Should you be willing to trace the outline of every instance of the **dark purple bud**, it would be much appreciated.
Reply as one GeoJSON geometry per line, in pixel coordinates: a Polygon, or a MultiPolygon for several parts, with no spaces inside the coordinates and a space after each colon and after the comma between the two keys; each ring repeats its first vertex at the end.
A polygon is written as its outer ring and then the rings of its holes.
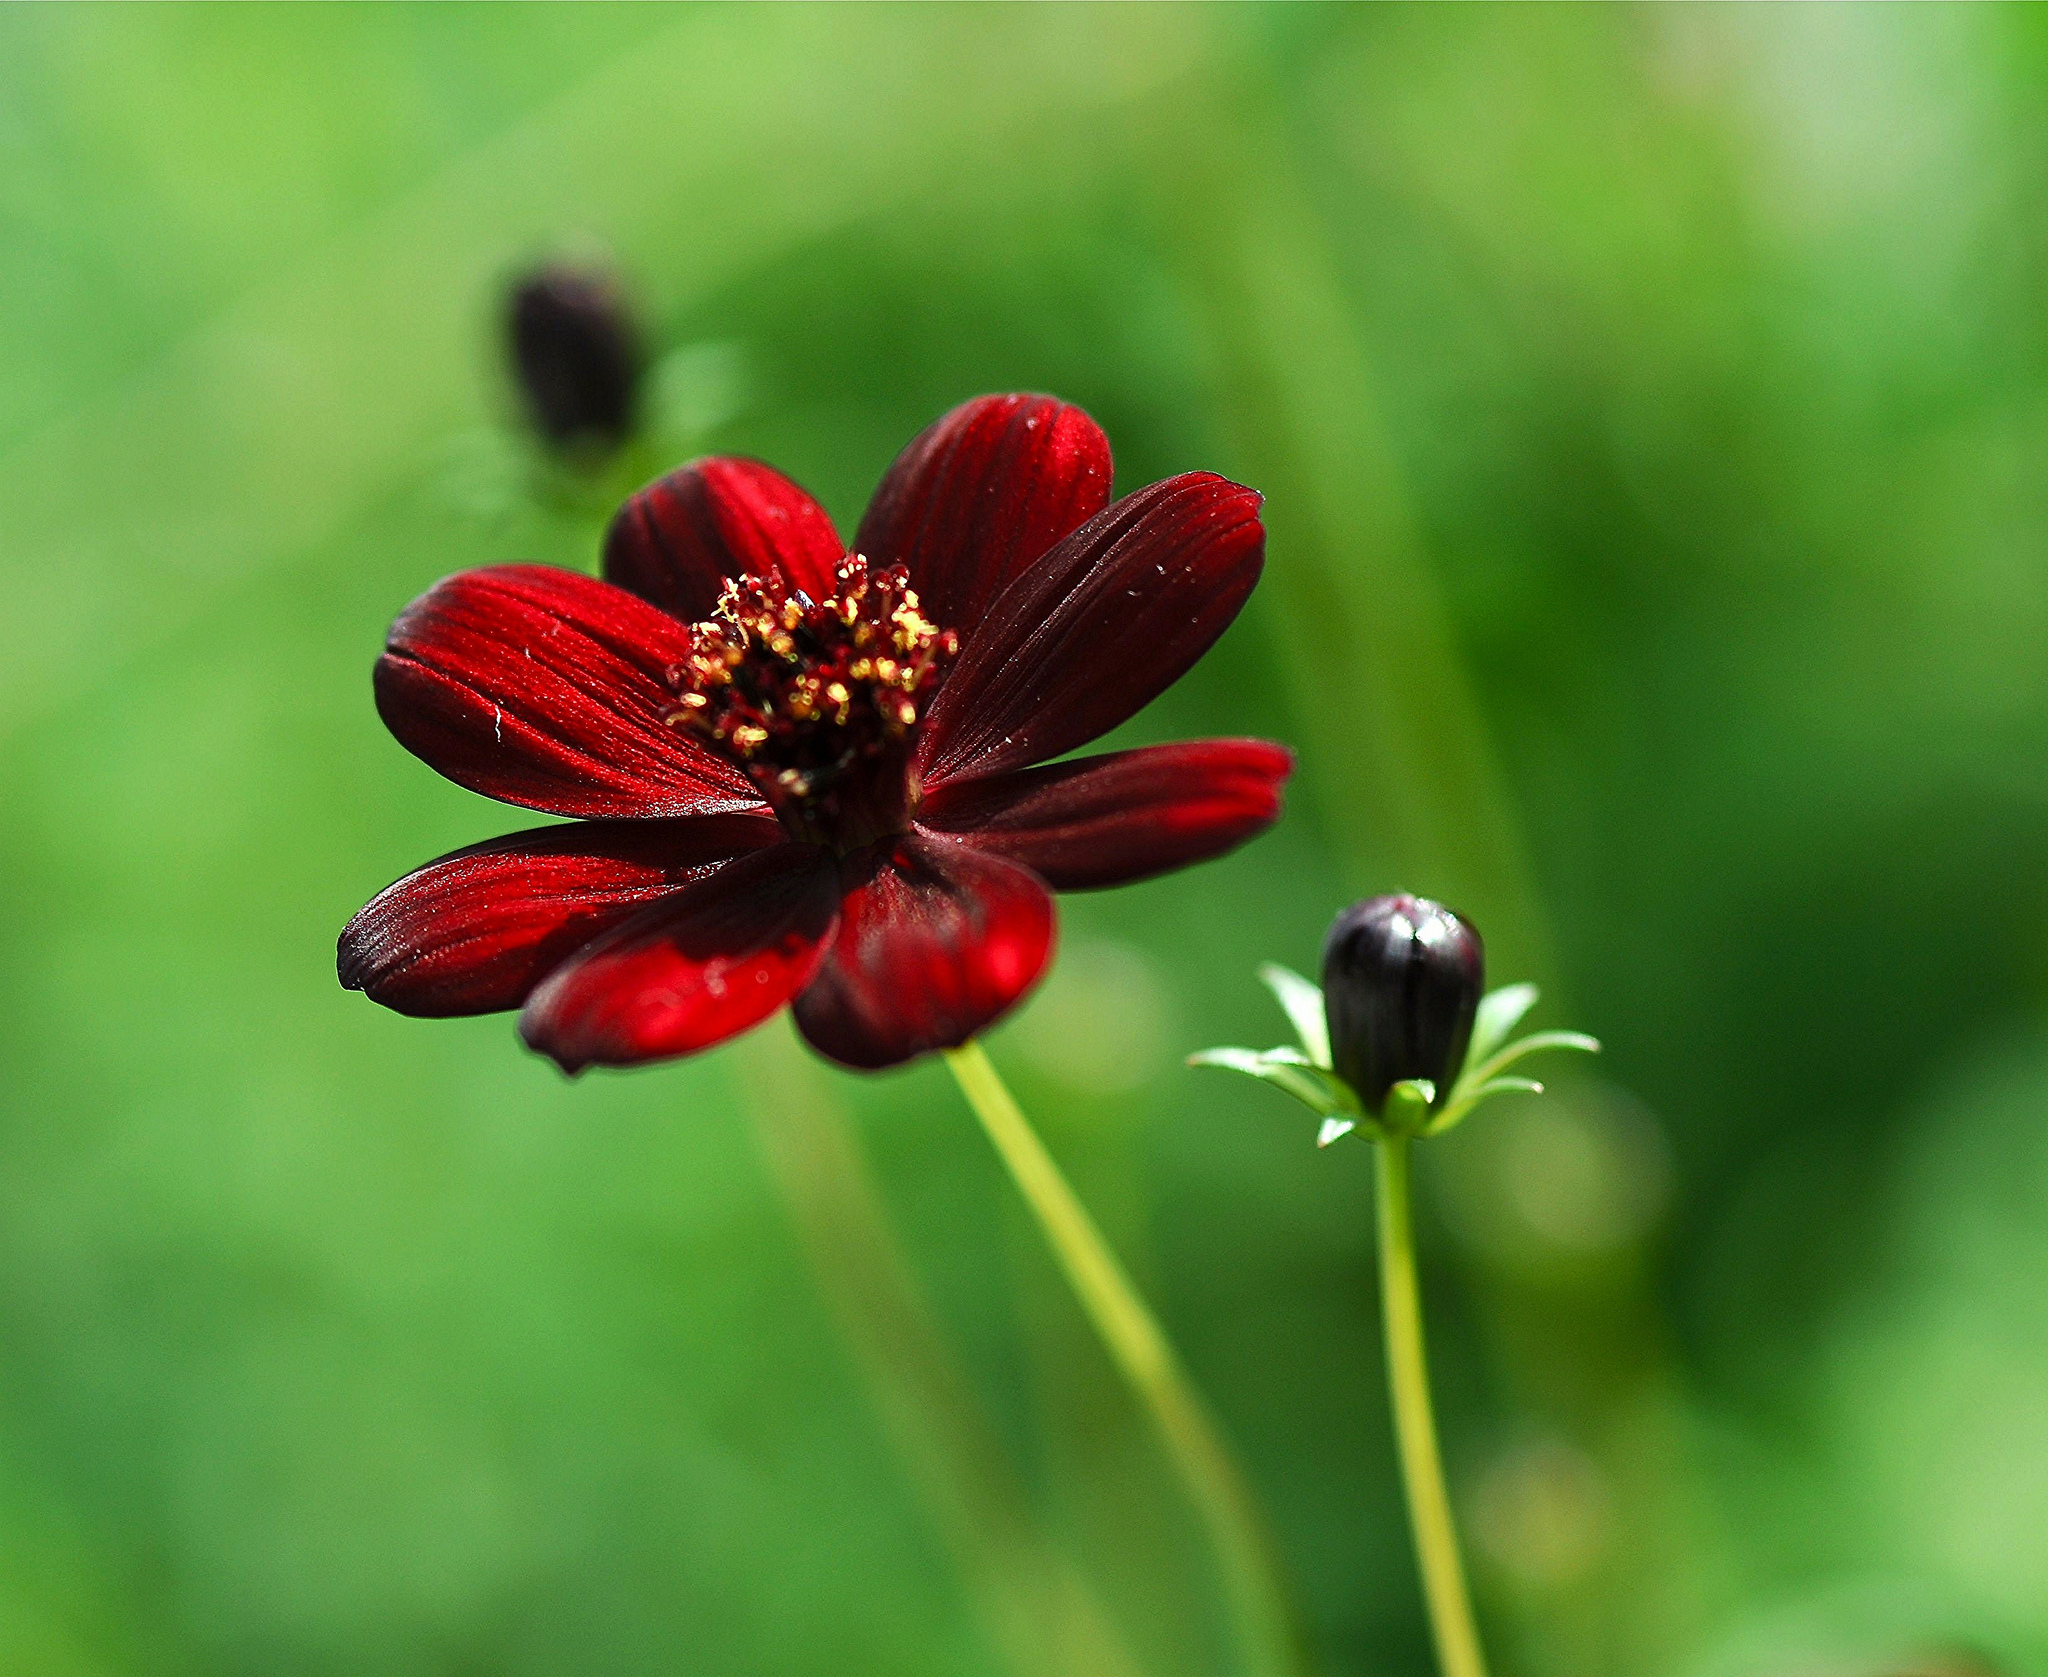
{"type": "Polygon", "coordinates": [[[529,418],[547,445],[564,452],[607,452],[625,440],[636,422],[643,357],[637,329],[616,284],[602,272],[550,265],[516,283],[508,300],[507,324],[513,369],[529,418]]]}
{"type": "Polygon", "coordinates": [[[1428,1078],[1444,1097],[1463,1065],[1484,983],[1484,952],[1479,934],[1455,914],[1432,901],[1402,894],[1378,896],[1353,905],[1338,916],[1326,940],[1323,970],[1324,997],[1334,1071],[1357,1093],[1367,1112],[1378,1115],[1394,1083],[1428,1078]]]}

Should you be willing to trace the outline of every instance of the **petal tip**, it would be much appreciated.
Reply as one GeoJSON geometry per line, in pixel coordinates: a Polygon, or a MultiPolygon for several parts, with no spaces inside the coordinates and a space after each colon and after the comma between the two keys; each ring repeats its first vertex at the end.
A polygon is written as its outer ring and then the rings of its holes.
{"type": "Polygon", "coordinates": [[[624,502],[608,525],[601,549],[604,578],[687,623],[710,616],[725,581],[736,576],[779,574],[814,595],[829,579],[844,551],[828,514],[802,486],[764,462],[745,455],[713,455],[692,459],[644,485],[624,502]]]}
{"type": "Polygon", "coordinates": [[[595,1061],[594,1057],[577,1053],[565,1043],[554,1039],[552,1034],[546,1027],[546,1016],[537,1014],[530,1006],[521,1013],[515,1031],[522,1046],[534,1055],[550,1062],[566,1080],[577,1080],[595,1061]]]}

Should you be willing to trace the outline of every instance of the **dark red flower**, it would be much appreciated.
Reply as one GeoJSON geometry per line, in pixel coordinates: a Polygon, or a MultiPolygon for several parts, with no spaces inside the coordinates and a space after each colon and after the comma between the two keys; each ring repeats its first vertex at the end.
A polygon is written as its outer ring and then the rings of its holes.
{"type": "Polygon", "coordinates": [[[676,470],[627,501],[606,539],[603,581],[547,566],[490,567],[447,578],[400,615],[374,673],[379,712],[400,742],[449,778],[496,799],[582,820],[514,835],[447,856],[391,886],[354,917],[339,941],[340,981],[403,1013],[442,1017],[522,1007],[522,1037],[569,1070],[679,1055],[718,1043],[789,1003],[806,1038],[843,1065],[877,1069],[968,1040],[1012,1007],[1041,975],[1054,941],[1050,894],[1130,882],[1220,854],[1271,825],[1291,756],[1253,739],[1189,742],[1048,763],[1123,722],[1182,674],[1230,624],[1258,578],[1264,549],[1257,493],[1209,473],[1184,474],[1111,502],[1108,441],[1084,412],[1046,397],[1000,396],[965,403],[916,438],[886,474],[849,551],[818,504],[780,473],[750,459],[706,459],[676,470]]]}

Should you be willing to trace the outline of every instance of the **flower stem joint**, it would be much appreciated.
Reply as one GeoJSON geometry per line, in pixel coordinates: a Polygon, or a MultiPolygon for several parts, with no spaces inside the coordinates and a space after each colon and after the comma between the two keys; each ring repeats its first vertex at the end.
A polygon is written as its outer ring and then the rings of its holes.
{"type": "Polygon", "coordinates": [[[1436,902],[1400,893],[1358,901],[1338,915],[1325,942],[1322,988],[1287,968],[1269,964],[1259,970],[1294,1025],[1300,1045],[1261,1050],[1215,1048],[1192,1056],[1190,1064],[1218,1066],[1272,1083],[1316,1111],[1322,1120],[1318,1143],[1325,1146],[1361,1125],[1381,1137],[1437,1134],[1463,1119],[1484,1098],[1507,1092],[1541,1093],[1540,1083],[1506,1073],[1526,1055],[1547,1049],[1599,1050],[1594,1038],[1570,1031],[1545,1031],[1507,1040],[1539,997],[1534,985],[1516,984],[1485,992],[1483,940],[1469,922],[1436,902]]]}

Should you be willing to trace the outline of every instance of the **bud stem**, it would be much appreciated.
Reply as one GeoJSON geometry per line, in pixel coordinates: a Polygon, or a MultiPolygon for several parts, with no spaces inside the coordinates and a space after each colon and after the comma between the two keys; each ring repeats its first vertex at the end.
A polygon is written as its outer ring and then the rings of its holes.
{"type": "Polygon", "coordinates": [[[976,1041],[945,1052],[947,1064],[1047,1239],[1054,1256],[1123,1378],[1150,1413],[1217,1553],[1248,1671],[1267,1677],[1300,1670],[1301,1663],[1271,1544],[1249,1487],[1168,1340],[1100,1231],[976,1041]]]}
{"type": "Polygon", "coordinates": [[[1467,1589],[1445,1482],[1430,1398],[1414,1245],[1411,1196],[1411,1138],[1386,1134],[1377,1143],[1378,1226],[1384,1326],[1393,1417],[1422,1584],[1443,1677],[1486,1677],[1486,1669],[1467,1589]]]}

